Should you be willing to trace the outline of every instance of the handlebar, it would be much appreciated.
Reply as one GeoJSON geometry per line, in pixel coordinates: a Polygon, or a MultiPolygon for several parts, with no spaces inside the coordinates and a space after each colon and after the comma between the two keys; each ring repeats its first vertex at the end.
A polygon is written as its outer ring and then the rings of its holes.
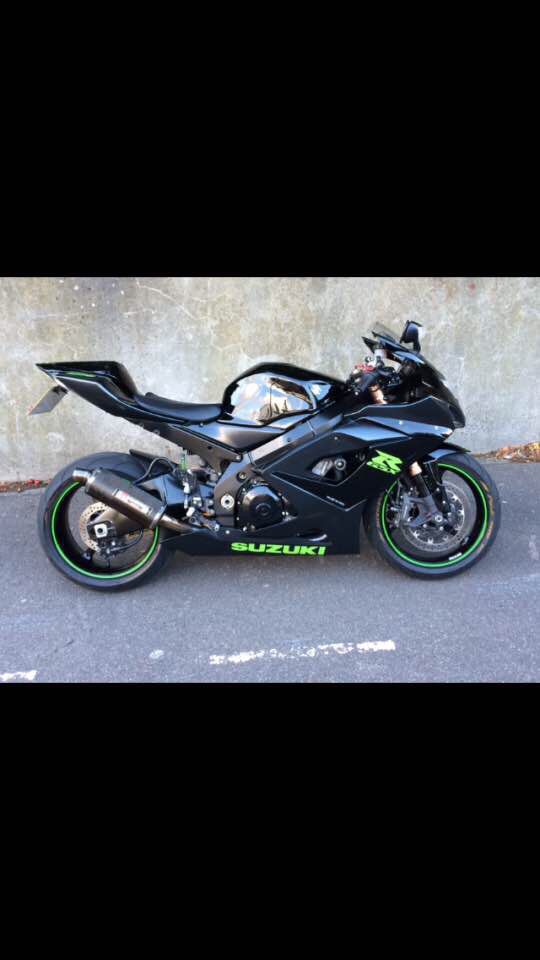
{"type": "Polygon", "coordinates": [[[403,384],[403,380],[398,371],[390,368],[379,367],[371,370],[360,370],[357,374],[353,373],[349,379],[349,384],[354,391],[359,395],[364,394],[373,389],[382,388],[390,388],[397,389],[403,384]]]}

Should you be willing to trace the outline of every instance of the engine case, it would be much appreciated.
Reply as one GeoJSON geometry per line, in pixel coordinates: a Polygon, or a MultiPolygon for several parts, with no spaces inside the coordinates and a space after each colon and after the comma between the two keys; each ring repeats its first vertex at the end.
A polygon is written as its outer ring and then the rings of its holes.
{"type": "Polygon", "coordinates": [[[274,489],[263,483],[255,483],[240,493],[238,508],[238,518],[241,525],[259,528],[279,523],[283,518],[283,503],[280,496],[274,489]]]}

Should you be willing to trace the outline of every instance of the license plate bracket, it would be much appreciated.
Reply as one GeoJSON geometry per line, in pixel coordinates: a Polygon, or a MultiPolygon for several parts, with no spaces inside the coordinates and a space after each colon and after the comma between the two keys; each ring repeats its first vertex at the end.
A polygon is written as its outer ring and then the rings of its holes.
{"type": "Polygon", "coordinates": [[[57,385],[46,391],[46,392],[34,407],[33,407],[28,411],[28,415],[36,415],[51,412],[61,401],[68,392],[62,385],[57,385]]]}

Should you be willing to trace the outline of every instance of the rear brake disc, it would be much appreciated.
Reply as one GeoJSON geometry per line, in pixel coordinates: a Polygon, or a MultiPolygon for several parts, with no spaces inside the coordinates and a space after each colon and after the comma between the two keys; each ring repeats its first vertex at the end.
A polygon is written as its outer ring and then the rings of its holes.
{"type": "Polygon", "coordinates": [[[101,513],[108,509],[106,504],[99,502],[92,502],[81,514],[79,520],[79,534],[85,545],[95,552],[99,551],[99,546],[97,542],[91,538],[88,532],[87,527],[90,521],[97,519],[101,513]]]}

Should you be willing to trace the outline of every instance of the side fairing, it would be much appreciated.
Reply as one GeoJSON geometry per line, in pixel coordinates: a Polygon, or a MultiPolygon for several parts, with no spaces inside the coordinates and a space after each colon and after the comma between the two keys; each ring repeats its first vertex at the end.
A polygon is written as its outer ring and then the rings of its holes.
{"type": "Polygon", "coordinates": [[[436,423],[443,411],[437,403],[427,399],[415,405],[414,419],[406,419],[403,405],[369,406],[352,416],[342,416],[335,406],[251,451],[240,467],[233,465],[226,471],[216,489],[216,503],[226,492],[236,496],[242,487],[239,477],[266,482],[286,499],[288,515],[287,521],[265,529],[259,536],[273,539],[284,536],[290,543],[296,538],[310,537],[328,547],[329,552],[355,553],[360,545],[360,523],[366,503],[389,488],[397,476],[413,462],[441,448],[441,441],[450,433],[447,425],[436,423]],[[341,479],[318,475],[313,469],[322,461],[329,458],[345,460],[346,466],[341,479]]]}
{"type": "MultiPolygon", "coordinates": [[[[367,416],[357,420],[346,417],[331,429],[301,442],[294,443],[293,435],[289,433],[285,443],[275,442],[256,449],[251,455],[254,464],[261,469],[266,480],[282,488],[290,486],[288,492],[295,503],[301,489],[319,499],[327,509],[348,510],[377,495],[388,487],[394,476],[416,460],[439,448],[449,431],[446,427],[423,422],[407,422],[400,418],[398,410],[385,421],[376,419],[375,414],[379,408],[368,408],[373,414],[373,420],[367,416]],[[347,464],[343,479],[336,482],[314,474],[314,467],[323,459],[341,457],[347,464]]],[[[310,424],[316,426],[317,417],[310,424]]]]}

